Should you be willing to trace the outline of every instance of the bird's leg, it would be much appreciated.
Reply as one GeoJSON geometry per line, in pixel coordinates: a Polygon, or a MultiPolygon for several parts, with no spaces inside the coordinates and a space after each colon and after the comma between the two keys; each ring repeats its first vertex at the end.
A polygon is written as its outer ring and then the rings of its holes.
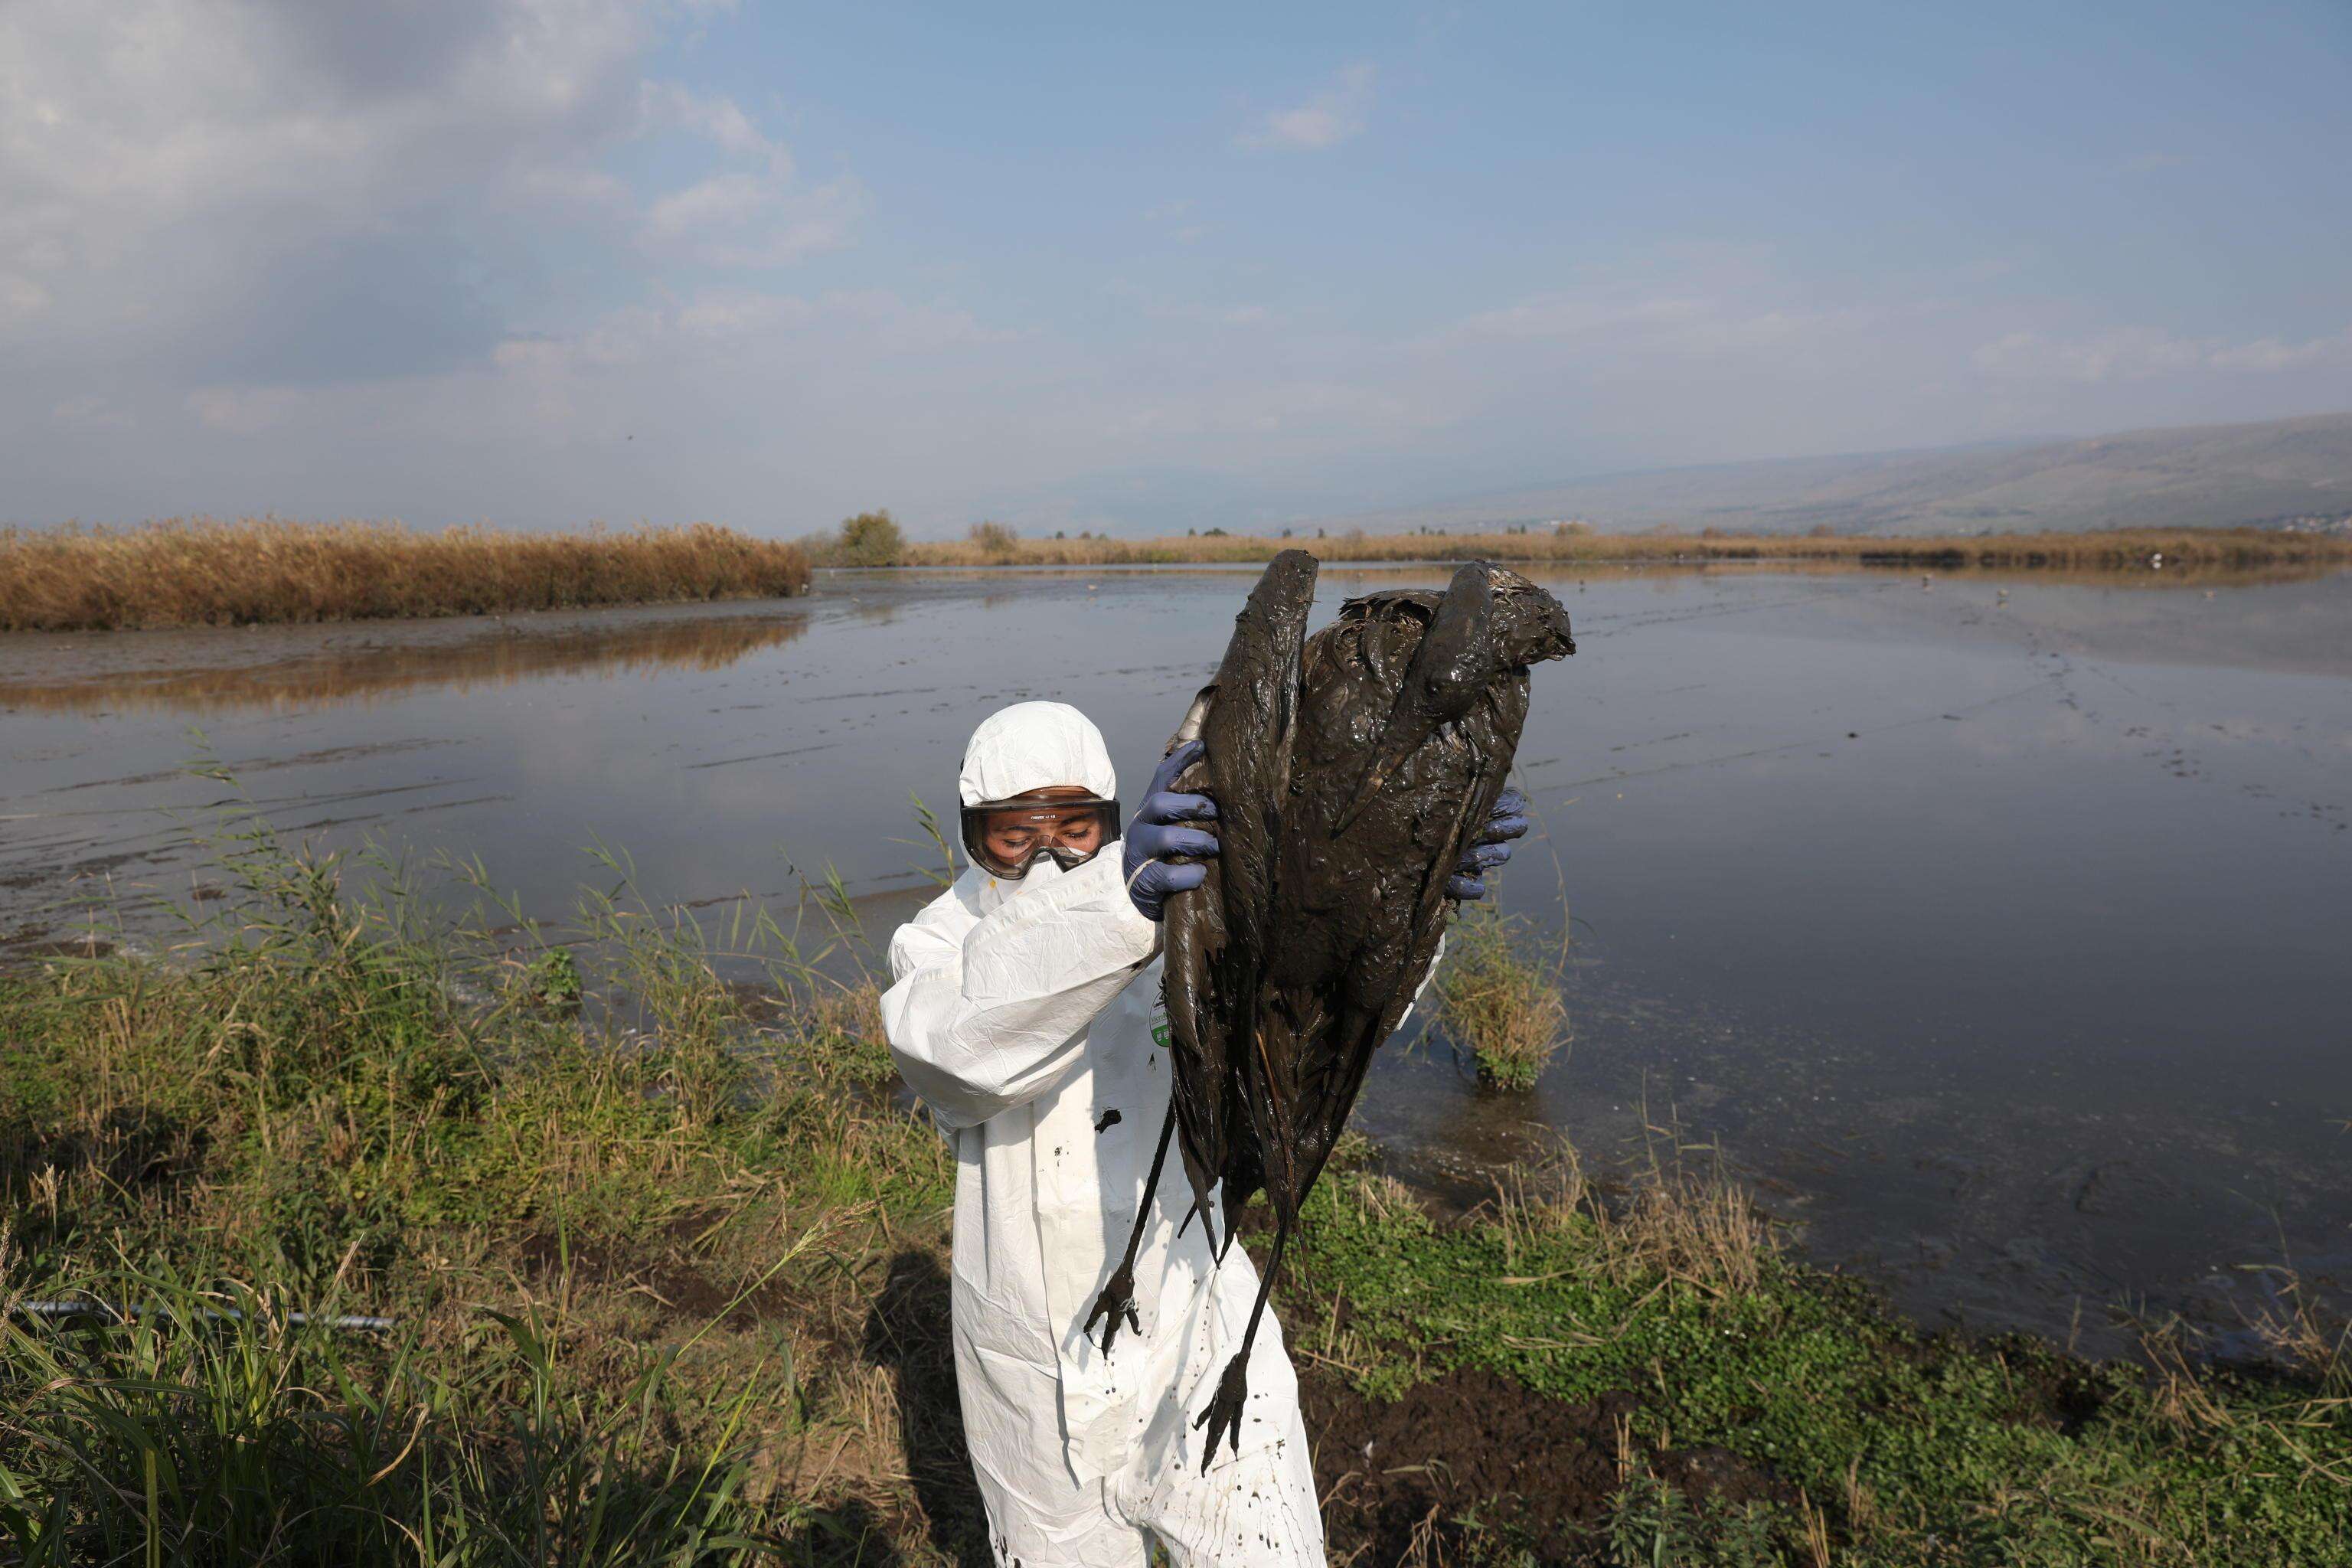
{"type": "Polygon", "coordinates": [[[1143,1235],[1149,1225],[1156,1191],[1176,1123],[1176,1110],[1171,1099],[1123,1259],[1098,1296],[1081,1331],[1090,1332],[1097,1321],[1105,1321],[1100,1349],[1108,1355],[1122,1315],[1133,1331],[1141,1332],[1135,1304],[1134,1264],[1143,1235]]]}
{"type": "Polygon", "coordinates": [[[1246,1370],[1251,1350],[1280,1267],[1291,1223],[1286,1217],[1277,1221],[1275,1240],[1266,1269],[1260,1284],[1241,1346],[1223,1370],[1215,1394],[1194,1422],[1195,1430],[1207,1426],[1207,1439],[1202,1463],[1204,1471],[1213,1458],[1221,1435],[1234,1452],[1238,1453],[1238,1429],[1247,1393],[1246,1370]]]}

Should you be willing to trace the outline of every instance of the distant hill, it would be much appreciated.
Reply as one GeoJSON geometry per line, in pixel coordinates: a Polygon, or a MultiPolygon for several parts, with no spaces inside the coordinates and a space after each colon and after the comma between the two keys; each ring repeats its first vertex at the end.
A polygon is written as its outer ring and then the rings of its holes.
{"type": "Polygon", "coordinates": [[[1669,524],[1693,532],[1710,526],[1735,532],[1801,532],[1824,524],[1839,533],[1906,534],[2280,524],[2296,519],[2352,517],[2352,412],[2249,424],[2141,430],[2090,438],[1740,463],[1618,475],[1431,505],[1310,521],[1381,533],[1433,525],[1451,530],[1580,519],[1604,531],[1632,531],[1669,524]]]}

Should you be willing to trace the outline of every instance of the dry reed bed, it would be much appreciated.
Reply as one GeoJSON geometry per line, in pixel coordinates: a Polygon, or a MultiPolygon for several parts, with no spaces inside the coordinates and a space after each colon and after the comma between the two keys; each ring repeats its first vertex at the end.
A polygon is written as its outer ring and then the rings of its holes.
{"type": "Polygon", "coordinates": [[[89,630],[427,616],[798,595],[809,585],[809,561],[800,547],[708,524],[565,534],[520,534],[468,527],[425,534],[387,523],[172,520],[124,529],[0,530],[0,630],[89,630]]]}
{"type": "Polygon", "coordinates": [[[1224,534],[1129,540],[990,537],[908,543],[897,563],[914,566],[1090,565],[1244,563],[1268,560],[1282,549],[1302,548],[1330,563],[1486,560],[1550,564],[1773,561],[1943,567],[2021,566],[2105,569],[2141,567],[2160,553],[2166,564],[2247,567],[2280,563],[2352,564],[2352,537],[2252,529],[2181,530],[1895,538],[1859,535],[1604,534],[1581,531],[1370,534],[1358,531],[1307,538],[1224,534]]]}

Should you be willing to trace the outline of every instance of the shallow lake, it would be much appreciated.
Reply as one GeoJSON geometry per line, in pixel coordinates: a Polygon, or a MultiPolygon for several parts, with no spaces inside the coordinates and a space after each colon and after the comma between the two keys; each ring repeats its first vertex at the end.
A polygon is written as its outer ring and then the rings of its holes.
{"type": "MultiPolygon", "coordinates": [[[[2114,1307],[2183,1312],[2225,1331],[2262,1308],[2280,1263],[2352,1287],[2352,578],[2247,580],[1598,568],[1538,574],[1569,606],[1580,652],[1539,670],[1519,768],[1541,826],[1502,881],[1502,900],[1555,942],[1568,914],[1572,1042],[1529,1095],[1486,1091],[1440,1042],[1384,1051],[1359,1115],[1403,1175],[1462,1197],[1562,1130],[1588,1162],[1721,1162],[1753,1181],[1814,1256],[1870,1273],[1923,1315],[2118,1348],[2114,1307]]],[[[824,574],[806,601],[378,626],[0,639],[0,936],[22,954],[68,935],[74,900],[202,894],[214,876],[194,842],[228,791],[179,766],[206,749],[282,829],[474,854],[536,911],[561,915],[600,843],[626,850],[656,901],[791,900],[801,878],[837,868],[879,937],[929,886],[910,795],[948,808],[964,735],[993,706],[1034,696],[1072,700],[1102,724],[1130,795],[1217,657],[1255,569],[824,574]]],[[[1322,611],[1370,586],[1443,583],[1444,569],[1328,568],[1322,611]]]]}

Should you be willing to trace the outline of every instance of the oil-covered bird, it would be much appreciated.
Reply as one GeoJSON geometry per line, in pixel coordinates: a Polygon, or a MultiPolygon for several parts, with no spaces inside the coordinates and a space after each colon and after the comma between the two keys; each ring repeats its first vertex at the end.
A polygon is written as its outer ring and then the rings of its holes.
{"type": "MultiPolygon", "coordinates": [[[[1346,1121],[1374,1052],[1396,1027],[1435,956],[1450,907],[1445,884],[1502,794],[1528,709],[1530,665],[1574,652],[1567,615],[1555,597],[1519,574],[1480,562],[1462,566],[1444,591],[1395,590],[1352,599],[1311,639],[1305,635],[1318,569],[1311,555],[1293,550],[1276,556],[1249,596],[1213,683],[1200,692],[1169,749],[1200,738],[1207,749],[1175,786],[1216,799],[1221,847],[1203,885],[1168,902],[1165,992],[1174,1076],[1173,1106],[1149,1182],[1157,1187],[1171,1131],[1211,1242],[1257,1190],[1267,1192],[1276,1237],[1244,1342],[1195,1424],[1208,1427],[1204,1466],[1242,1415],[1247,1357],[1299,1208],[1346,1121]]],[[[1097,1300],[1087,1325],[1104,1321],[1106,1351],[1129,1307],[1140,1221],[1125,1261],[1097,1300]]]]}

